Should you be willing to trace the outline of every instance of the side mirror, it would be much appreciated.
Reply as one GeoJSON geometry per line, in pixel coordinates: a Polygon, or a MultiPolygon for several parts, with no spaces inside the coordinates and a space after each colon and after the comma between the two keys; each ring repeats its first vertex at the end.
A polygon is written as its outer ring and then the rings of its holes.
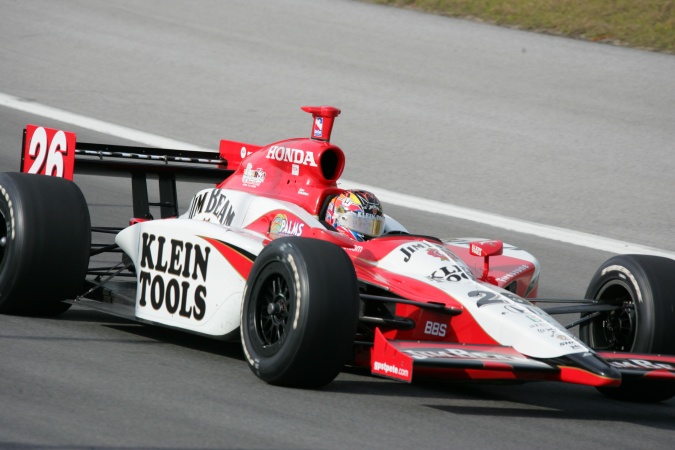
{"type": "Polygon", "coordinates": [[[496,284],[488,279],[489,265],[489,259],[491,256],[500,255],[503,253],[503,242],[499,240],[493,240],[489,241],[475,241],[470,243],[469,247],[469,251],[472,256],[484,257],[483,273],[481,277],[481,281],[487,281],[496,284]]]}

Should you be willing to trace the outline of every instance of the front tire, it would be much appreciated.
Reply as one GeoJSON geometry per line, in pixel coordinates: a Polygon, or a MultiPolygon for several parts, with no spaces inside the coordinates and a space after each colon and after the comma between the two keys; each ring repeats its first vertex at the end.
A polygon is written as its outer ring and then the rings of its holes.
{"type": "Polygon", "coordinates": [[[257,257],[247,281],[241,315],[241,334],[244,351],[251,370],[262,380],[275,385],[309,388],[320,387],[329,383],[336,377],[351,354],[357,325],[359,301],[356,274],[351,260],[344,250],[333,244],[321,240],[288,237],[274,240],[257,257]]]}
{"type": "Polygon", "coordinates": [[[85,199],[77,185],[67,179],[22,173],[0,173],[0,313],[51,316],[67,311],[70,305],[61,301],[75,297],[82,290],[88,265],[91,239],[89,212],[85,199]]]}
{"type": "Polygon", "coordinates": [[[599,300],[603,303],[623,307],[615,311],[601,313],[598,317],[580,328],[580,338],[595,350],[646,353],[675,354],[675,260],[651,255],[619,255],[608,260],[597,270],[590,283],[585,298],[599,300]]]}
{"type": "MultiPolygon", "coordinates": [[[[600,303],[623,307],[614,311],[599,313],[597,317],[580,327],[580,338],[595,350],[653,354],[675,354],[675,260],[651,255],[620,255],[609,259],[595,273],[588,287],[586,298],[600,300],[600,303]]],[[[621,386],[614,388],[597,388],[600,392],[611,398],[628,401],[647,402],[654,402],[666,400],[675,396],[675,386],[672,382],[646,381],[628,378],[623,380],[621,386]]]]}

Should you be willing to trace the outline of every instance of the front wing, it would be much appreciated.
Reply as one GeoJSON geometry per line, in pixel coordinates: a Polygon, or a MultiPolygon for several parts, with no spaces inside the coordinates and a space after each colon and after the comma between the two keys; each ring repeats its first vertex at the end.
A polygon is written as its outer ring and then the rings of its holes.
{"type": "Polygon", "coordinates": [[[675,383],[675,357],[669,356],[603,352],[581,354],[547,360],[530,358],[507,346],[452,343],[424,341],[404,341],[388,340],[377,328],[371,355],[371,372],[376,375],[410,383],[414,377],[453,380],[500,380],[523,381],[559,381],[601,387],[619,387],[623,378],[664,381],[675,383]]]}

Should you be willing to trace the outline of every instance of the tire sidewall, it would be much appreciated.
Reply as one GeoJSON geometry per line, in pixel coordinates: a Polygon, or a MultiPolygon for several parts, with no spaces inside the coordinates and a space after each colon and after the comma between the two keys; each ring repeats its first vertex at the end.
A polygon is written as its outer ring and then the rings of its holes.
{"type": "Polygon", "coordinates": [[[30,218],[26,218],[22,202],[18,201],[19,193],[13,178],[0,172],[0,212],[5,225],[7,239],[0,264],[0,305],[4,312],[12,313],[20,310],[15,292],[22,290],[28,280],[22,279],[21,274],[28,272],[24,266],[30,260],[35,248],[34,241],[26,237],[32,234],[30,218]]]}
{"type": "Polygon", "coordinates": [[[246,288],[251,297],[244,301],[242,320],[247,320],[247,326],[242,326],[242,336],[247,358],[257,376],[264,380],[272,382],[283,375],[285,366],[289,366],[301,350],[304,338],[305,325],[307,321],[309,302],[303,301],[308,297],[307,286],[294,281],[306,278],[304,263],[292,246],[284,246],[279,249],[288,252],[284,255],[274,252],[268,252],[252,271],[249,277],[251,288],[246,288]],[[289,322],[283,339],[273,353],[264,350],[263,345],[256,335],[255,312],[257,301],[251,300],[260,294],[260,282],[271,275],[270,271],[277,273],[278,268],[283,271],[293,300],[290,305],[289,312],[289,322]]]}

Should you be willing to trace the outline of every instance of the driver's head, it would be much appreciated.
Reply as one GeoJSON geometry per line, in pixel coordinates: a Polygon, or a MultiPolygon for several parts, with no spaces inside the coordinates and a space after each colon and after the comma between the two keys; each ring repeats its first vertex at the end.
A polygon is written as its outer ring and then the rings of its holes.
{"type": "Polygon", "coordinates": [[[358,241],[363,241],[371,237],[376,237],[381,235],[384,227],[384,218],[382,206],[376,196],[368,191],[358,190],[352,190],[344,192],[331,200],[326,213],[326,221],[339,231],[358,241]]]}

